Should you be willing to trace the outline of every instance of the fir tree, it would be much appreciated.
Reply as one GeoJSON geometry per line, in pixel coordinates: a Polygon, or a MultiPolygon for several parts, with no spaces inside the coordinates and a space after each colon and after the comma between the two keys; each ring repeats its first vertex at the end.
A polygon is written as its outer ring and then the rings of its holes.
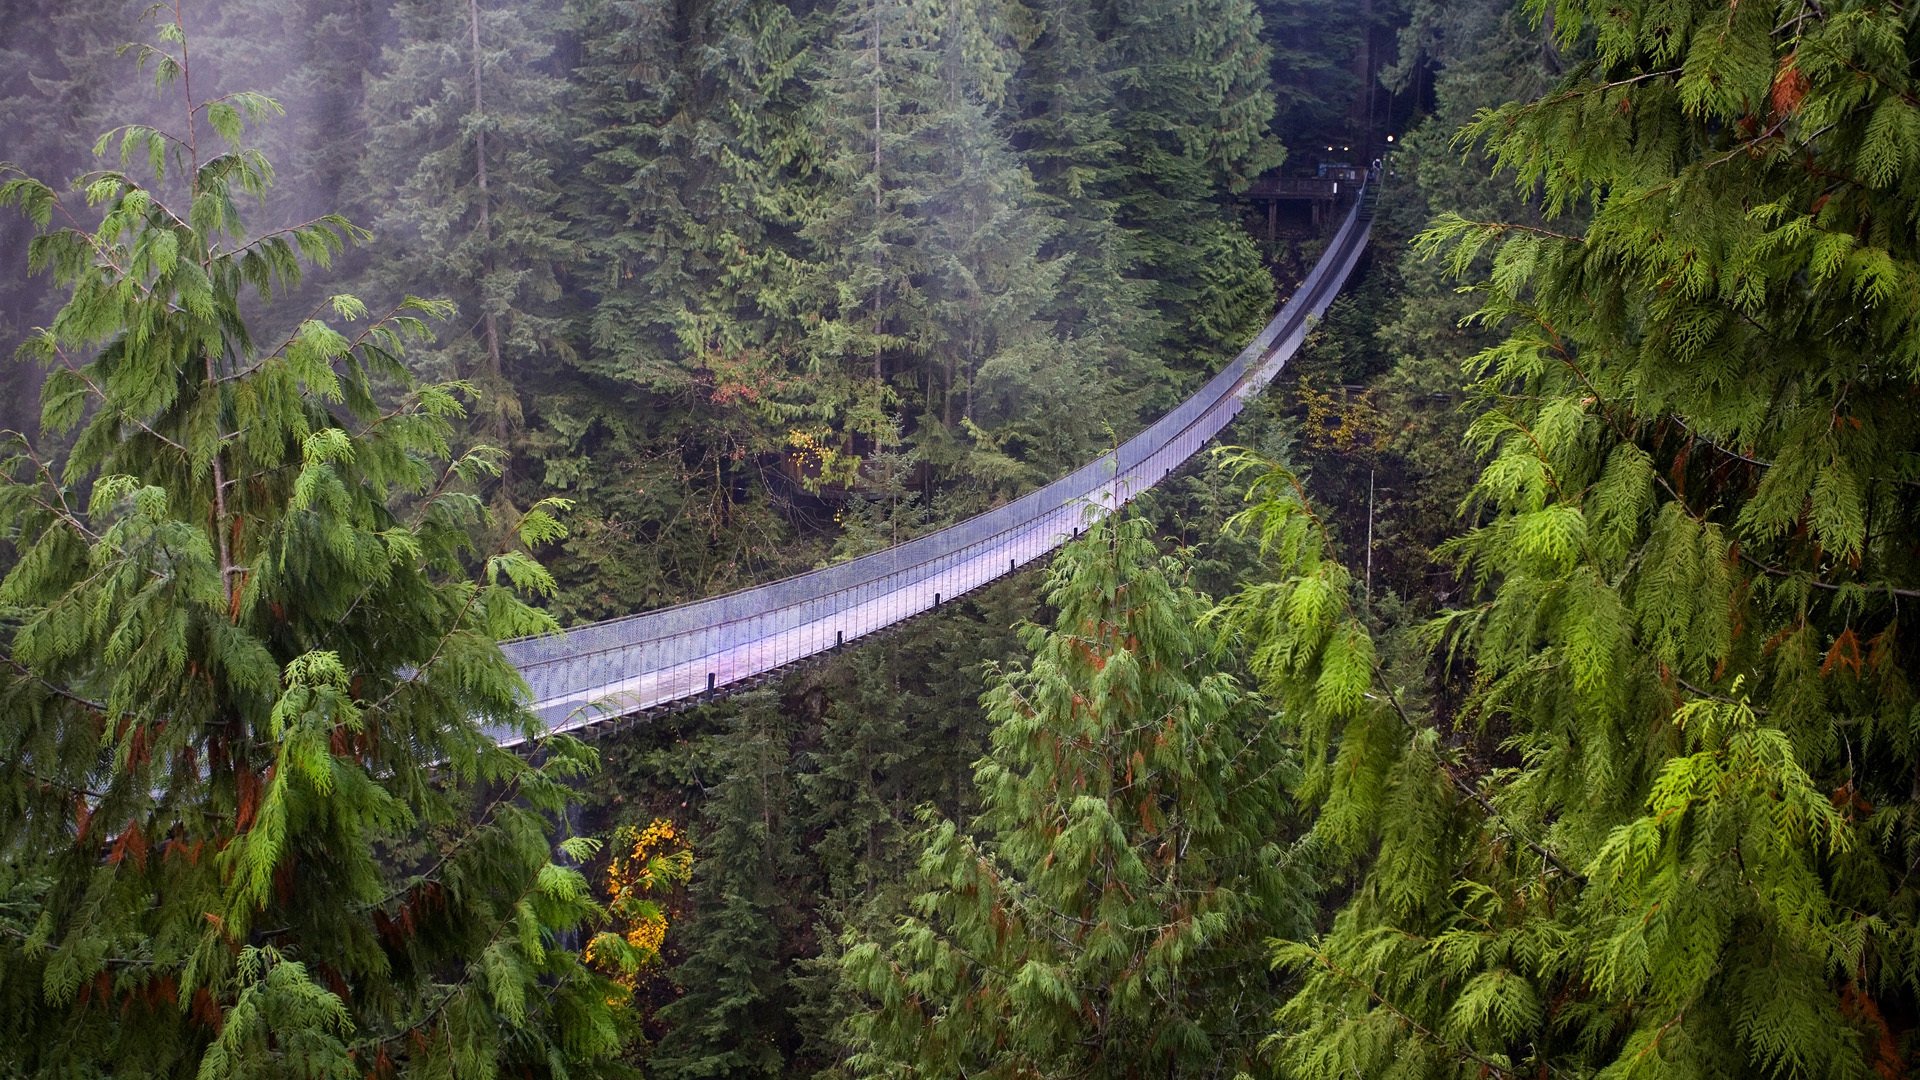
{"type": "Polygon", "coordinates": [[[1059,280],[1044,310],[1057,336],[1070,336],[1093,356],[1116,417],[1146,415],[1148,402],[1158,403],[1172,382],[1167,359],[1152,348],[1168,331],[1151,305],[1152,283],[1132,273],[1130,239],[1117,221],[1125,150],[1120,134],[1118,48],[1105,22],[1103,5],[1085,0],[1046,0],[1028,5],[1035,23],[1033,42],[1025,49],[1012,88],[1010,138],[1035,183],[1036,200],[1058,224],[1042,252],[1063,262],[1059,280]]]}
{"type": "Polygon", "coordinates": [[[770,695],[758,694],[735,706],[725,728],[714,735],[717,765],[726,771],[702,808],[699,844],[708,854],[697,863],[691,896],[696,914],[677,937],[685,956],[672,973],[685,992],[657,1015],[669,1027],[647,1062],[649,1074],[667,1080],[699,1080],[718,1077],[785,1077],[788,993],[780,954],[790,899],[781,895],[780,882],[792,879],[793,831],[788,819],[790,758],[785,719],[770,695]]]}
{"type": "Polygon", "coordinates": [[[575,254],[563,234],[554,175],[564,151],[563,81],[547,68],[554,46],[558,6],[502,5],[474,0],[401,0],[392,11],[401,44],[383,50],[382,70],[367,87],[368,145],[361,170],[380,210],[373,219],[382,244],[371,281],[377,296],[429,288],[452,299],[467,313],[469,332],[452,336],[430,359],[443,373],[471,380],[484,391],[482,428],[488,438],[503,445],[523,422],[515,380],[566,351],[557,269],[575,254]]]}
{"type": "Polygon", "coordinates": [[[577,498],[576,532],[552,564],[564,588],[592,581],[596,589],[569,590],[564,607],[574,614],[603,616],[715,592],[798,565],[767,474],[766,461],[787,448],[788,432],[810,414],[814,392],[795,376],[797,214],[807,201],[815,139],[800,114],[809,24],[802,15],[779,3],[629,4],[582,0],[568,9],[583,52],[574,71],[582,164],[566,201],[572,239],[584,253],[570,286],[590,296],[583,341],[569,362],[524,379],[533,416],[527,449],[537,467],[527,479],[577,498]]]}
{"type": "MultiPolygon", "coordinates": [[[[10,7],[0,34],[0,116],[6,117],[5,159],[38,176],[73,176],[88,167],[87,140],[109,125],[127,96],[110,59],[119,40],[114,34],[136,13],[129,0],[26,0],[10,7]]],[[[35,231],[32,222],[10,214],[0,217],[0,249],[13,254],[0,269],[0,349],[10,356],[35,327],[48,323],[61,300],[49,284],[28,273],[24,255],[35,231]]],[[[12,364],[0,369],[0,428],[28,432],[36,427],[39,375],[33,364],[12,364]]]]}
{"type": "Polygon", "coordinates": [[[1143,521],[1129,519],[1096,527],[1089,538],[1069,547],[1050,572],[1047,595],[1059,613],[1054,629],[1028,628],[1031,662],[997,674],[984,701],[995,727],[991,751],[974,773],[983,806],[972,831],[933,814],[922,836],[916,898],[895,932],[850,946],[842,963],[847,980],[870,1004],[851,1019],[852,1071],[863,1076],[1227,1076],[1253,1068],[1273,987],[1264,960],[1266,936],[1305,924],[1302,884],[1290,875],[1284,832],[1290,815],[1283,789],[1294,763],[1259,700],[1217,669],[1197,624],[1203,605],[1160,560],[1143,521]]]}
{"type": "Polygon", "coordinates": [[[995,0],[969,0],[943,5],[914,0],[848,0],[838,8],[839,31],[823,61],[825,89],[820,105],[829,135],[827,165],[832,183],[805,232],[818,245],[816,290],[823,315],[805,341],[818,376],[843,385],[839,435],[853,448],[886,447],[901,427],[939,474],[1003,492],[1036,485],[1057,467],[1079,460],[1096,440],[1099,404],[1088,400],[1087,353],[1052,335],[1043,314],[1062,267],[1041,253],[1053,225],[1035,204],[1032,181],[1011,152],[996,119],[1005,106],[1025,27],[1022,8],[995,0]]]}
{"type": "MultiPolygon", "coordinates": [[[[415,381],[400,357],[447,308],[410,299],[382,318],[342,295],[283,338],[255,339],[244,319],[364,233],[332,215],[262,235],[245,231],[239,207],[266,194],[272,171],[241,134],[277,107],[257,94],[196,98],[185,28],[171,11],[155,47],[140,50],[181,117],[173,133],[133,125],[100,140],[121,162],[82,179],[98,228],[62,225],[86,212],[45,184],[14,174],[0,191],[42,229],[32,255],[73,297],[25,349],[48,367],[43,428],[72,435],[71,452],[51,457],[10,433],[0,491],[0,532],[21,554],[0,585],[0,743],[4,743],[0,884],[0,1067],[10,1074],[264,1076],[586,1074],[608,1071],[626,1033],[605,983],[559,941],[597,910],[579,873],[554,865],[547,816],[562,807],[593,753],[567,738],[546,740],[541,766],[497,748],[494,731],[534,732],[522,685],[494,642],[552,626],[520,596],[552,585],[519,546],[481,553],[471,540],[486,511],[465,489],[490,462],[485,450],[447,461],[460,388],[415,381]]],[[[519,542],[545,541],[560,531],[544,506],[515,523],[519,542]]]]}
{"type": "Polygon", "coordinates": [[[1249,237],[1225,207],[1225,197],[1283,161],[1284,151],[1267,130],[1275,108],[1268,72],[1271,48],[1261,38],[1261,19],[1250,0],[1206,0],[1196,3],[1166,3],[1159,0],[1114,0],[1110,17],[1118,67],[1119,132],[1124,150],[1111,190],[1130,241],[1128,254],[1138,276],[1152,284],[1152,297],[1171,336],[1155,345],[1199,369],[1214,367],[1251,337],[1274,308],[1274,290],[1249,237]]]}
{"type": "MultiPolygon", "coordinates": [[[[1349,146],[1366,133],[1349,123],[1355,104],[1367,91],[1363,73],[1355,71],[1355,61],[1378,23],[1385,23],[1384,12],[1374,13],[1372,3],[1354,3],[1347,0],[1262,0],[1259,5],[1264,23],[1264,37],[1272,49],[1272,81],[1277,96],[1273,128],[1288,145],[1320,152],[1330,141],[1349,146]]],[[[1346,151],[1337,146],[1329,157],[1351,161],[1359,158],[1361,151],[1346,151]]]]}

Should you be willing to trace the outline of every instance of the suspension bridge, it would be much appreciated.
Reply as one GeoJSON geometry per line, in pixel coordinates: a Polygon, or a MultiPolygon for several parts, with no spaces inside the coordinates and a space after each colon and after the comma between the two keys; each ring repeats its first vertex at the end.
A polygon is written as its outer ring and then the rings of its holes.
{"type": "Polygon", "coordinates": [[[557,634],[509,642],[503,647],[532,690],[533,708],[549,732],[573,731],[652,709],[725,693],[769,673],[916,617],[1049,554],[1087,525],[1160,482],[1213,438],[1275,377],[1347,281],[1366,249],[1378,176],[1364,184],[1315,267],[1259,335],[1200,390],[1132,438],[1089,464],[1017,500],[926,535],[843,563],[698,601],[570,628],[557,634]]]}

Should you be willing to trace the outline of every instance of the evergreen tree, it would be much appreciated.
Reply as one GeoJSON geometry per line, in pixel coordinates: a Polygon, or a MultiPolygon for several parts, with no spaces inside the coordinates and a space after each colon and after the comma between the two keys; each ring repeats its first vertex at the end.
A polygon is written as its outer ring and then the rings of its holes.
{"type": "Polygon", "coordinates": [[[986,747],[989,727],[979,705],[982,666],[1010,660],[1022,651],[1014,627],[1034,612],[1032,582],[1024,573],[956,602],[937,619],[926,620],[893,637],[885,650],[857,649],[834,663],[821,682],[828,697],[810,746],[795,761],[798,820],[814,872],[809,891],[819,899],[812,923],[814,942],[793,974],[795,1024],[802,1041],[793,1064],[823,1078],[844,1076],[844,1021],[850,1003],[840,971],[844,939],[887,933],[906,898],[918,856],[919,808],[931,806],[953,819],[975,812],[978,795],[970,781],[971,767],[986,747]]]}
{"type": "Polygon", "coordinates": [[[1025,50],[1012,87],[1010,139],[1035,182],[1035,199],[1057,224],[1042,253],[1061,262],[1060,277],[1044,309],[1056,336],[1072,338],[1091,354],[1116,419],[1148,415],[1148,405],[1171,399],[1168,361],[1153,349],[1168,331],[1151,305],[1152,283],[1133,274],[1129,238],[1118,223],[1120,179],[1125,153],[1119,129],[1118,100],[1120,76],[1117,47],[1103,21],[1103,5],[1086,0],[1042,0],[1027,5],[1034,21],[1034,40],[1025,50]]]}
{"type": "Polygon", "coordinates": [[[370,0],[225,0],[194,16],[190,25],[196,44],[196,80],[210,86],[253,86],[283,105],[287,114],[257,134],[262,152],[278,164],[274,202],[253,211],[260,227],[276,227],[342,208],[356,216],[368,210],[359,176],[361,154],[342,150],[359,145],[365,133],[363,74],[378,67],[380,42],[391,36],[384,8],[370,0]]]}
{"type": "Polygon", "coordinates": [[[1271,49],[1261,37],[1261,19],[1250,0],[1204,0],[1171,4],[1159,0],[1112,0],[1109,17],[1118,60],[1120,136],[1124,151],[1112,188],[1137,276],[1152,283],[1153,297],[1171,336],[1155,345],[1200,370],[1218,366],[1256,332],[1275,306],[1274,290],[1251,240],[1225,205],[1225,198],[1283,160],[1284,152],[1268,131],[1275,104],[1268,74],[1271,49]]]}
{"type": "Polygon", "coordinates": [[[1002,492],[1035,485],[1062,465],[1077,462],[1097,440],[1100,403],[1088,401],[1088,354],[1051,334],[1042,314],[1062,268],[1040,255],[1052,223],[1035,205],[1032,181],[1013,156],[997,123],[1019,55],[1023,10],[998,0],[935,4],[917,0],[845,0],[838,9],[839,30],[823,60],[825,90],[820,106],[828,134],[830,189],[816,209],[805,234],[817,244],[816,293],[823,316],[806,339],[817,378],[828,379],[845,405],[838,432],[849,448],[885,448],[901,426],[939,474],[1002,492]]]}
{"type": "Polygon", "coordinates": [[[1385,22],[1386,11],[1375,12],[1373,3],[1336,0],[1260,0],[1265,39],[1272,49],[1272,80],[1276,95],[1274,129],[1287,144],[1316,152],[1337,139],[1332,159],[1354,161],[1364,152],[1339,150],[1365,136],[1366,131],[1349,124],[1356,104],[1368,90],[1355,63],[1372,34],[1385,22]]]}
{"type": "MultiPolygon", "coordinates": [[[[84,178],[98,228],[51,227],[83,213],[45,184],[15,174],[0,191],[42,230],[32,254],[73,296],[26,350],[48,366],[43,428],[73,435],[71,452],[53,457],[10,435],[0,489],[0,532],[21,554],[0,584],[0,847],[0,1070],[19,1075],[345,1076],[606,1073],[626,1034],[608,985],[559,942],[597,910],[579,873],[553,864],[548,823],[594,755],[568,738],[546,740],[540,766],[498,748],[493,732],[535,733],[520,681],[494,642],[552,627],[519,596],[552,584],[518,547],[478,553],[471,540],[486,511],[464,488],[490,461],[484,450],[447,461],[458,388],[414,381],[400,356],[446,308],[413,300],[379,319],[345,295],[284,338],[256,340],[244,319],[363,233],[334,216],[259,235],[245,231],[238,207],[268,191],[267,160],[241,143],[243,127],[277,110],[269,99],[244,93],[191,101],[186,30],[170,10],[157,46],[141,52],[187,125],[171,134],[135,125],[103,138],[122,164],[84,178]]],[[[523,543],[558,535],[546,508],[532,509],[513,530],[523,543]]],[[[572,839],[562,846],[576,859],[592,846],[572,839]]]]}
{"type": "Polygon", "coordinates": [[[1304,744],[1321,848],[1352,876],[1353,891],[1323,936],[1283,947],[1280,958],[1306,981],[1280,1012],[1282,1057],[1296,1076],[1868,1076],[1910,1071],[1916,990],[1914,659],[1898,608],[1914,592],[1916,279],[1916,36],[1910,12],[1875,4],[1565,3],[1541,4],[1563,55],[1583,58],[1548,95],[1485,112],[1469,131],[1548,215],[1544,225],[1443,217],[1426,240],[1460,270],[1491,252],[1484,313],[1510,335],[1474,361],[1486,398],[1468,436],[1487,457],[1470,505],[1473,526],[1448,548],[1480,599],[1434,624],[1447,658],[1472,672],[1460,713],[1430,717],[1400,679],[1379,672],[1373,644],[1349,603],[1351,581],[1325,557],[1325,536],[1280,474],[1262,480],[1257,522],[1290,575],[1246,595],[1233,609],[1304,744]]]}
{"type": "MultiPolygon", "coordinates": [[[[1478,301],[1458,288],[1456,278],[1412,246],[1411,240],[1442,208],[1480,220],[1539,224],[1528,194],[1486,180],[1490,164],[1478,153],[1463,155],[1452,138],[1481,109],[1539,96],[1557,76],[1551,39],[1508,0],[1480,0],[1444,5],[1420,3],[1400,47],[1410,61],[1439,67],[1434,79],[1435,112],[1402,138],[1390,156],[1374,230],[1372,274],[1385,279],[1389,296],[1360,310],[1331,313],[1328,323],[1355,327],[1355,351],[1363,354],[1380,436],[1372,456],[1381,459],[1374,513],[1376,591],[1391,589],[1423,606],[1454,593],[1452,575],[1432,557],[1432,550],[1455,530],[1460,507],[1478,471],[1474,453],[1463,437],[1472,412],[1462,406],[1470,397],[1463,361],[1500,339],[1498,329],[1470,319],[1478,301]]],[[[1312,486],[1324,501],[1340,491],[1316,468],[1312,486]]]]}
{"type": "Polygon", "coordinates": [[[1289,873],[1284,786],[1295,765],[1259,700],[1216,669],[1197,624],[1204,605],[1160,559],[1144,522],[1131,519],[1097,526],[1088,539],[1070,546],[1050,571],[1047,595],[1060,614],[1052,631],[1029,627],[1030,663],[998,674],[984,701],[995,726],[991,751],[974,773],[983,806],[972,832],[935,813],[920,839],[919,893],[895,932],[850,946],[843,965],[848,983],[870,1002],[850,1020],[853,1072],[868,1076],[1229,1076],[1252,1069],[1273,987],[1264,959],[1266,936],[1306,925],[1302,884],[1289,873]]]}
{"type": "Polygon", "coordinates": [[[692,893],[696,914],[677,937],[686,957],[672,971],[685,992],[657,1016],[669,1028],[647,1063],[649,1074],[668,1080],[786,1076],[787,991],[781,965],[784,898],[779,883],[792,877],[791,827],[788,821],[789,753],[785,719],[768,695],[754,695],[736,709],[725,730],[717,735],[719,765],[727,771],[701,810],[703,826],[697,842],[708,854],[697,863],[692,893]]]}
{"type": "Polygon", "coordinates": [[[715,592],[783,570],[799,570],[766,461],[787,449],[788,431],[809,409],[813,392],[795,377],[797,214],[806,201],[815,140],[800,111],[809,23],[780,3],[635,4],[580,0],[568,9],[583,51],[574,71],[582,164],[566,202],[571,231],[584,256],[570,285],[591,297],[584,339],[569,365],[524,380],[533,416],[527,450],[537,466],[528,479],[578,498],[577,531],[553,566],[564,586],[594,584],[568,594],[564,607],[576,615],[603,616],[715,592]]]}
{"type": "MultiPolygon", "coordinates": [[[[136,11],[131,0],[27,0],[11,6],[0,29],[0,115],[6,117],[4,159],[38,176],[71,176],[88,166],[87,143],[124,104],[111,62],[118,28],[128,25],[136,11]]],[[[35,328],[49,323],[61,300],[47,283],[28,273],[24,255],[35,232],[32,222],[10,214],[0,218],[0,251],[11,253],[0,268],[0,352],[10,356],[35,328]]],[[[0,429],[27,432],[37,425],[39,375],[33,364],[12,364],[0,369],[0,429]]]]}
{"type": "Polygon", "coordinates": [[[368,143],[361,176],[379,208],[373,220],[382,240],[371,283],[375,296],[429,289],[454,300],[467,315],[470,328],[424,358],[444,373],[471,380],[484,391],[482,430],[500,444],[522,426],[522,407],[513,382],[567,351],[557,269],[575,253],[563,234],[554,175],[564,155],[563,81],[548,69],[559,21],[557,7],[540,4],[501,5],[474,0],[401,0],[392,11],[400,44],[383,49],[382,70],[367,87],[368,143]]]}

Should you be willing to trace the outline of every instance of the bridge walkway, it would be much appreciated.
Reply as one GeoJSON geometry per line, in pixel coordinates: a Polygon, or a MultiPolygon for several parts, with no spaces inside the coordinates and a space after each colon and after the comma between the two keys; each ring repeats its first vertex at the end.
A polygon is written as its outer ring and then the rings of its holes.
{"type": "Polygon", "coordinates": [[[533,708],[550,731],[574,731],[634,713],[725,692],[759,676],[913,618],[1049,554],[1086,524],[1157,484],[1219,433],[1249,399],[1264,388],[1298,349],[1310,327],[1343,288],[1363,254],[1370,232],[1375,180],[1364,186],[1312,272],[1252,343],[1198,392],[1128,441],[1089,464],[1011,503],[893,547],[829,567],[719,596],[508,643],[503,647],[533,690],[533,708]]]}

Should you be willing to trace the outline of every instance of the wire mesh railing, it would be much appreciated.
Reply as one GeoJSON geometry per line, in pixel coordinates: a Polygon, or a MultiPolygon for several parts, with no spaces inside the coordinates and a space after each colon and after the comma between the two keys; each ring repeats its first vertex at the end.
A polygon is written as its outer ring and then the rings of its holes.
{"type": "Polygon", "coordinates": [[[1048,554],[1089,523],[1158,483],[1220,432],[1296,351],[1310,326],[1340,291],[1364,250],[1370,227],[1365,188],[1307,278],[1253,342],[1200,390],[1115,450],[1019,499],[940,530],[856,559],[732,593],[508,643],[503,647],[532,690],[533,708],[550,731],[569,731],[660,706],[712,694],[920,615],[1048,554]]]}

